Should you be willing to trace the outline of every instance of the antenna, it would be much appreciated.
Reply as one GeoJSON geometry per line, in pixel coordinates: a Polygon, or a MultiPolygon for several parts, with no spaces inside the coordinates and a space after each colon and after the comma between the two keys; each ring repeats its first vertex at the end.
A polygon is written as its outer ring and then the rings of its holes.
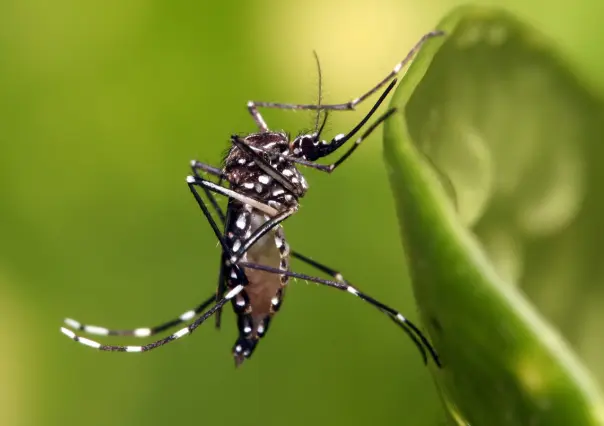
{"type": "MultiPolygon", "coordinates": [[[[314,55],[317,67],[319,88],[318,95],[317,110],[317,114],[315,122],[315,135],[319,135],[319,125],[321,109],[322,93],[322,76],[320,63],[317,52],[313,49],[313,55],[314,55]]],[[[324,122],[322,126],[320,127],[324,127],[325,122],[324,122]]]]}

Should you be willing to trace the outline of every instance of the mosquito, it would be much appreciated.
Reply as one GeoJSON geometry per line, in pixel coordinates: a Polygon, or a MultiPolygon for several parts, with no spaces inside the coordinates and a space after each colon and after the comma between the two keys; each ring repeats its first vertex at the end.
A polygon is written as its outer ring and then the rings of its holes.
{"type": "Polygon", "coordinates": [[[427,40],[445,33],[433,30],[423,36],[401,62],[397,63],[391,72],[377,84],[358,98],[342,104],[321,104],[321,74],[319,66],[319,100],[317,104],[292,104],[250,101],[246,106],[259,130],[244,137],[236,135],[231,136],[231,145],[220,168],[194,160],[191,164],[192,175],[186,178],[187,185],[221,245],[221,255],[217,291],[196,307],[183,313],[179,317],[155,326],[121,330],[83,324],[67,317],[61,331],[72,340],[101,351],[145,352],[159,347],[190,334],[213,315],[216,319],[216,326],[220,328],[220,315],[223,307],[230,301],[237,320],[238,337],[232,349],[236,367],[252,356],[258,343],[267,333],[272,319],[282,305],[286,288],[291,278],[297,278],[334,288],[351,294],[363,300],[386,315],[406,333],[417,347],[426,363],[429,355],[439,368],[441,363],[435,350],[419,328],[397,311],[363,292],[346,280],[340,272],[291,249],[286,239],[282,223],[297,212],[300,200],[310,187],[297,166],[310,167],[330,174],[341,165],[377,127],[395,112],[394,108],[388,110],[374,121],[335,162],[327,165],[315,162],[337,151],[347,142],[354,138],[373,116],[397,83],[397,75],[427,40]],[[284,131],[270,131],[258,108],[317,111],[314,132],[302,134],[292,139],[284,131]],[[329,111],[343,111],[350,110],[386,86],[368,113],[347,133],[339,134],[328,141],[321,139],[329,111]],[[73,330],[100,336],[150,337],[184,323],[188,325],[168,336],[145,345],[128,346],[108,345],[77,335],[73,330]],[[324,279],[291,271],[289,260],[293,257],[328,275],[332,279],[324,279]],[[216,194],[227,198],[226,213],[219,205],[216,194]],[[217,182],[204,178],[207,174],[218,178],[217,182]],[[222,229],[214,218],[211,209],[220,220],[222,229]],[[208,201],[204,201],[199,190],[204,193],[208,201]],[[324,110],[324,116],[321,124],[320,115],[324,110]]]}

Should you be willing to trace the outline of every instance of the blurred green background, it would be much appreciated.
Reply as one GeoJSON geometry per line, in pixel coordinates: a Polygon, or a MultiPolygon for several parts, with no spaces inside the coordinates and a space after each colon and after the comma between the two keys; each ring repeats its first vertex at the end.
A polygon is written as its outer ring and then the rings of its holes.
{"type": "MultiPolygon", "coordinates": [[[[358,96],[391,69],[423,33],[431,29],[457,1],[368,1],[244,2],[54,1],[0,1],[0,226],[0,317],[4,329],[0,365],[0,425],[214,424],[263,425],[395,424],[438,425],[445,421],[432,378],[412,344],[388,321],[353,297],[302,282],[291,283],[284,307],[251,361],[235,371],[230,353],[236,334],[229,307],[221,333],[208,323],[191,337],[144,355],[104,354],[68,342],[58,329],[64,316],[108,327],[148,326],[180,314],[208,296],[216,286],[219,250],[209,228],[184,183],[191,158],[218,165],[231,133],[255,131],[244,104],[250,99],[290,102],[314,102],[318,82],[312,50],[317,49],[323,70],[325,102],[340,102],[358,96]]],[[[307,171],[311,189],[298,214],[287,222],[286,232],[293,248],[341,270],[349,280],[413,318],[417,318],[405,272],[394,209],[377,134],[333,176],[307,171]]],[[[481,3],[505,6],[552,38],[589,84],[596,97],[604,88],[603,32],[604,4],[596,0],[572,2],[504,0],[481,3]]],[[[578,309],[584,314],[563,332],[603,383],[604,371],[598,350],[603,348],[601,273],[581,278],[588,282],[568,307],[568,297],[548,298],[551,289],[528,287],[529,294],[554,323],[565,323],[578,309]]],[[[268,111],[264,115],[272,129],[285,129],[294,134],[313,125],[312,114],[268,111]]],[[[342,132],[357,121],[368,105],[352,113],[332,114],[326,136],[342,132]]],[[[296,261],[294,270],[313,272],[296,261]]]]}

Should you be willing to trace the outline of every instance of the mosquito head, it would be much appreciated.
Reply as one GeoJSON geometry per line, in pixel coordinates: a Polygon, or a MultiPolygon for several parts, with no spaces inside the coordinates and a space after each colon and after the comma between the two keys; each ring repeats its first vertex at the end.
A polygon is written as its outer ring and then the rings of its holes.
{"type": "Polygon", "coordinates": [[[317,117],[317,124],[316,129],[313,133],[303,134],[295,138],[290,144],[290,153],[299,158],[310,161],[314,161],[328,154],[328,152],[320,151],[323,149],[322,146],[327,144],[326,142],[321,140],[321,136],[326,124],[328,116],[328,111],[325,109],[323,120],[320,126],[318,126],[319,117],[321,110],[318,110],[317,117]]]}
{"type": "MultiPolygon", "coordinates": [[[[310,134],[304,134],[297,137],[290,143],[290,151],[294,157],[309,161],[314,161],[327,155],[333,151],[327,142],[320,139],[319,133],[312,133],[310,134]]],[[[343,137],[345,135],[338,135],[336,139],[343,137]]]]}

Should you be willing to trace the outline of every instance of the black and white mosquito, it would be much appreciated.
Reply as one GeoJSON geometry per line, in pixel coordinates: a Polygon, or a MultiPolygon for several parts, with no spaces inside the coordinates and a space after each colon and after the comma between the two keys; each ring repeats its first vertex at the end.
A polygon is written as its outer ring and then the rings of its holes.
{"type": "Polygon", "coordinates": [[[422,332],[399,312],[378,301],[351,284],[337,271],[290,249],[281,223],[297,211],[300,199],[308,189],[308,184],[296,166],[300,165],[331,173],[348,158],[369,135],[396,110],[390,109],[370,124],[338,160],[328,166],[314,162],[336,151],[355,136],[368,122],[397,83],[395,78],[427,39],[444,34],[438,30],[424,35],[402,61],[380,82],[361,96],[347,103],[322,105],[321,96],[315,105],[250,102],[246,105],[260,131],[243,137],[231,136],[231,146],[220,169],[197,161],[191,163],[193,174],[186,179],[188,186],[219,242],[222,250],[217,291],[199,305],[172,320],[156,326],[123,330],[114,330],[103,327],[82,324],[72,319],[66,319],[65,324],[72,329],[62,327],[61,331],[74,341],[102,351],[143,352],[157,348],[191,333],[211,316],[216,315],[216,326],[219,327],[221,310],[229,300],[236,316],[239,335],[232,350],[237,366],[252,355],[260,339],[266,335],[272,318],[282,305],[285,291],[290,278],[298,278],[345,291],[367,302],[388,316],[412,339],[426,363],[429,355],[439,367],[438,355],[422,332]],[[317,117],[314,131],[291,140],[285,132],[270,131],[259,111],[259,107],[295,110],[317,110],[317,117]],[[384,91],[368,113],[347,133],[337,135],[328,142],[320,138],[329,112],[336,110],[351,110],[385,86],[384,91]],[[145,345],[129,346],[106,345],[77,335],[71,329],[101,336],[120,336],[149,337],[189,321],[187,326],[166,337],[145,345]],[[291,256],[331,276],[329,280],[290,271],[291,256]],[[228,202],[225,214],[218,203],[215,194],[225,196],[228,202]],[[210,209],[218,216],[223,226],[223,232],[214,218],[210,209]],[[202,189],[209,203],[205,202],[197,189],[202,189]],[[202,176],[212,175],[219,180],[214,182],[202,176]],[[325,111],[323,122],[319,125],[321,111],[325,111]]]}

